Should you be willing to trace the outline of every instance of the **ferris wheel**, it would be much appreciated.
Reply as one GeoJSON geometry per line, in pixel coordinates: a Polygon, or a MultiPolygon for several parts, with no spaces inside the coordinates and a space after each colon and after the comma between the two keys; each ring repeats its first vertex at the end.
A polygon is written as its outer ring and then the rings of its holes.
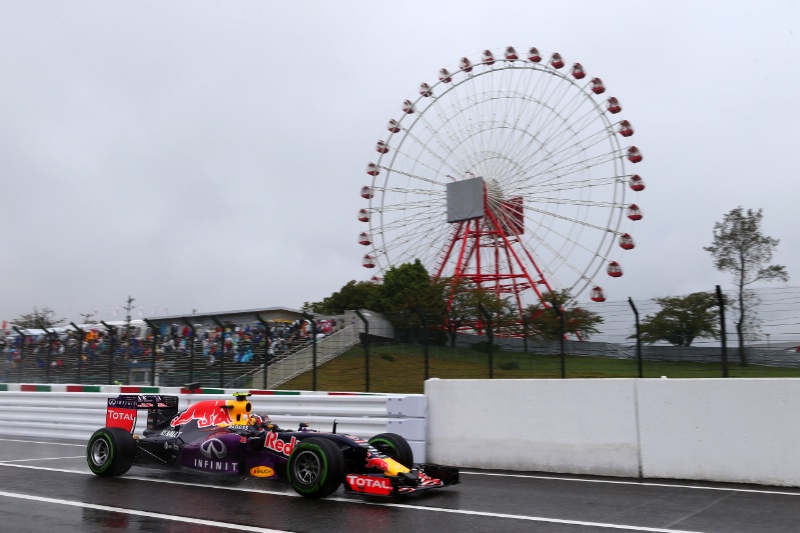
{"type": "Polygon", "coordinates": [[[510,46],[500,50],[486,50],[477,58],[462,57],[457,66],[440,69],[437,78],[421,84],[413,98],[405,100],[375,147],[376,157],[365,169],[373,180],[360,191],[369,204],[357,213],[365,227],[358,239],[368,250],[361,260],[364,267],[376,270],[375,281],[389,268],[419,259],[435,278],[463,279],[512,301],[520,311],[547,292],[568,289],[575,299],[587,292],[593,301],[605,301],[605,282],[623,275],[622,254],[634,248],[631,227],[643,214],[631,197],[645,188],[641,177],[626,170],[626,164],[638,164],[643,158],[638,148],[627,141],[635,133],[630,122],[621,118],[622,106],[617,98],[608,96],[601,78],[588,75],[579,62],[569,67],[559,53],[545,54],[532,47],[523,55],[510,46]]]}

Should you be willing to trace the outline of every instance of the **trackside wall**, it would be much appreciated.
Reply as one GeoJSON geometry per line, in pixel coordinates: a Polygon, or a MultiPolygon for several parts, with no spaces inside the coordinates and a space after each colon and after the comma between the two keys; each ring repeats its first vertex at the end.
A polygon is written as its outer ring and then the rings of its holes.
{"type": "Polygon", "coordinates": [[[425,391],[428,400],[428,457],[433,462],[479,468],[579,473],[618,476],[639,476],[635,394],[633,380],[606,380],[428,380],[425,391]]]}
{"type": "Polygon", "coordinates": [[[428,461],[471,467],[601,475],[704,480],[800,487],[800,379],[689,379],[527,380],[433,380],[426,382],[428,405],[428,461]]]}
{"type": "MultiPolygon", "coordinates": [[[[250,399],[255,413],[267,413],[274,422],[284,428],[296,428],[300,422],[307,422],[313,428],[322,431],[331,431],[335,422],[339,433],[351,434],[366,438],[385,432],[398,433],[408,440],[417,462],[424,462],[426,449],[425,397],[420,395],[359,394],[294,391],[263,391],[253,390],[250,399]]],[[[161,394],[178,396],[180,411],[201,400],[230,400],[234,391],[217,389],[190,394],[178,388],[60,385],[1,385],[7,390],[0,390],[0,435],[31,438],[44,436],[51,438],[87,441],[94,431],[105,425],[107,398],[121,394],[161,394]],[[90,393],[79,389],[95,389],[90,393]]],[[[137,434],[146,426],[146,414],[140,411],[137,426],[137,434]]]]}

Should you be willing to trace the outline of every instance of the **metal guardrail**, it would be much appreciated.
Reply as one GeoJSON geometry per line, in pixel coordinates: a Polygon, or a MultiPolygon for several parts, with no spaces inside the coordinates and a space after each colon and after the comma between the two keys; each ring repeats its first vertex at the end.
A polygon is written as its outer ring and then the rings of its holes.
{"type": "MultiPolygon", "coordinates": [[[[330,432],[336,420],[337,432],[351,434],[367,438],[379,433],[392,432],[403,435],[411,444],[416,461],[425,461],[425,397],[421,395],[336,395],[303,393],[291,395],[254,394],[250,398],[254,412],[266,413],[281,427],[292,428],[305,421],[314,429],[330,432]]],[[[0,435],[42,439],[47,438],[87,441],[93,432],[105,425],[107,398],[116,396],[119,392],[40,392],[0,391],[0,435]]],[[[179,394],[180,388],[172,392],[163,389],[157,393],[179,395],[179,409],[183,410],[193,403],[204,400],[232,399],[232,393],[218,394],[179,394]]],[[[143,429],[145,421],[140,419],[138,427],[143,429]]]]}

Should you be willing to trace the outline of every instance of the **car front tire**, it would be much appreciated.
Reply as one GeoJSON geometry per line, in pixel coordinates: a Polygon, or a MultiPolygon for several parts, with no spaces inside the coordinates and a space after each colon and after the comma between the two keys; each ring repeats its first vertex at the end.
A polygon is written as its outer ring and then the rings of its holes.
{"type": "Polygon", "coordinates": [[[293,489],[300,495],[310,498],[321,498],[329,495],[336,491],[344,479],[345,471],[345,463],[343,454],[337,444],[324,438],[313,437],[304,440],[295,445],[289,458],[287,466],[288,478],[293,489]]]}
{"type": "Polygon", "coordinates": [[[370,438],[368,442],[382,453],[408,468],[413,468],[413,452],[409,444],[405,438],[395,433],[382,433],[370,438]]]}

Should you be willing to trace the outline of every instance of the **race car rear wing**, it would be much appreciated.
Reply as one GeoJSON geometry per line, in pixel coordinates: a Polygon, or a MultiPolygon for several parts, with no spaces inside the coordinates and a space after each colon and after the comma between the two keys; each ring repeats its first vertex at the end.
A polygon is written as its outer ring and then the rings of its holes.
{"type": "Polygon", "coordinates": [[[178,413],[178,396],[152,395],[135,395],[121,394],[115,398],[108,398],[107,405],[106,426],[123,428],[132,433],[135,428],[139,409],[147,409],[147,430],[154,430],[161,429],[169,424],[170,420],[178,413]]]}

